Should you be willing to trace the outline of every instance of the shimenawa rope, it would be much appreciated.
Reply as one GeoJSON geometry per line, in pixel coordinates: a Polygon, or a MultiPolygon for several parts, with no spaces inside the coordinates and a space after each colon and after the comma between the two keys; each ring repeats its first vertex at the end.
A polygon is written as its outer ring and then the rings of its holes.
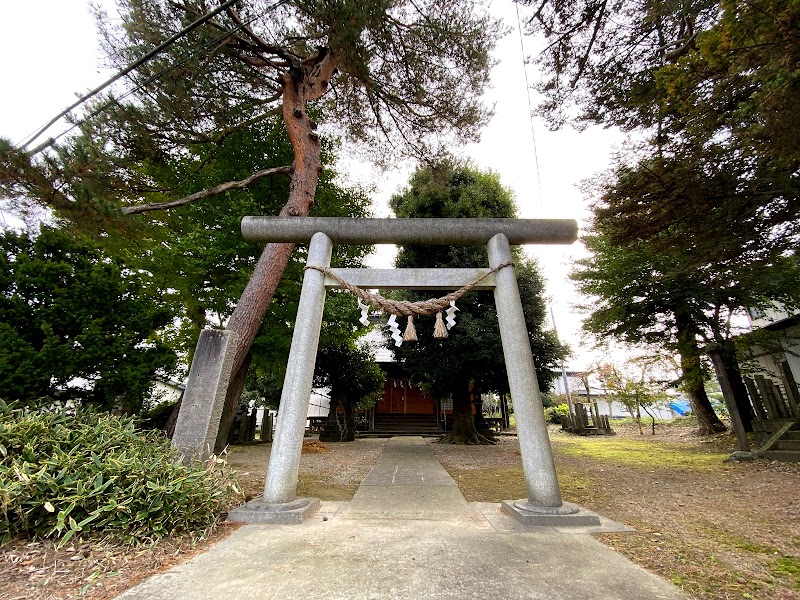
{"type": "Polygon", "coordinates": [[[514,262],[505,262],[492,269],[474,281],[445,296],[435,299],[413,302],[388,299],[376,293],[372,293],[358,287],[335,274],[330,268],[307,265],[304,270],[313,269],[329,276],[359,298],[384,312],[398,316],[425,316],[434,314],[448,307],[452,301],[456,301],[489,276],[508,266],[513,266],[514,262]]]}

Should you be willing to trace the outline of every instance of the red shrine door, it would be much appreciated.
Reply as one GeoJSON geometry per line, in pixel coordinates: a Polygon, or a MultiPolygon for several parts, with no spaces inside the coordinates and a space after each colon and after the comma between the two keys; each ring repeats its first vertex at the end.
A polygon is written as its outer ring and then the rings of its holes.
{"type": "Polygon", "coordinates": [[[419,388],[410,383],[409,379],[386,379],[383,395],[376,405],[376,412],[380,414],[435,414],[435,409],[434,399],[419,388]]]}

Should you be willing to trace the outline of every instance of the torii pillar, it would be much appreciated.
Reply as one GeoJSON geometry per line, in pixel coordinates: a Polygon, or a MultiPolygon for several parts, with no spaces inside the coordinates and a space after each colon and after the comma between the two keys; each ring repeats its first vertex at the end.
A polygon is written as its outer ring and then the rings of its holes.
{"type": "MultiPolygon", "coordinates": [[[[490,269],[331,269],[339,276],[362,288],[399,289],[458,289],[498,266],[512,261],[510,244],[571,244],[577,239],[577,224],[575,220],[490,219],[385,219],[245,217],[242,222],[243,237],[250,242],[310,242],[307,266],[329,268],[333,243],[368,244],[406,244],[487,245],[490,269]]],[[[477,289],[493,289],[511,395],[515,411],[521,455],[528,496],[523,500],[503,502],[502,509],[521,522],[534,525],[598,525],[598,517],[574,505],[562,502],[555,469],[515,273],[511,267],[501,269],[485,279],[477,289]]],[[[317,270],[308,268],[305,272],[263,496],[231,512],[228,519],[247,522],[300,523],[319,507],[319,499],[296,498],[296,492],[308,401],[311,391],[324,304],[326,287],[338,287],[339,283],[317,270]]]]}

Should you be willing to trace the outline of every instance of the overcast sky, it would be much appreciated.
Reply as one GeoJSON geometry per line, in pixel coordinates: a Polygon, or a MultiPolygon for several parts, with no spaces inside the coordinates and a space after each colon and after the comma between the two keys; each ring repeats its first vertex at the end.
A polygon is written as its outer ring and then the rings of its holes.
{"type": "MultiPolygon", "coordinates": [[[[479,168],[496,170],[504,185],[512,189],[522,218],[586,218],[588,200],[582,197],[579,187],[581,181],[608,167],[613,148],[623,140],[620,135],[606,130],[592,129],[579,133],[569,129],[550,133],[538,119],[533,125],[538,156],[538,178],[533,146],[523,63],[514,5],[510,0],[494,0],[493,12],[513,29],[498,45],[496,58],[500,61],[492,74],[493,86],[486,101],[495,106],[495,116],[484,132],[480,143],[467,148],[466,153],[479,168]]],[[[0,135],[18,142],[74,101],[77,93],[83,93],[104,81],[111,75],[102,69],[94,23],[85,0],[27,0],[23,2],[5,2],[0,5],[0,121],[0,135]]],[[[572,308],[578,297],[567,277],[571,261],[583,251],[579,243],[572,246],[528,246],[528,252],[537,257],[548,283],[548,290],[560,336],[576,350],[577,357],[569,366],[584,369],[594,358],[582,346],[580,331],[581,316],[572,308]]],[[[378,217],[388,215],[387,200],[408,179],[408,167],[381,174],[364,165],[352,165],[351,178],[356,181],[368,181],[376,185],[375,212],[378,217]]],[[[539,78],[535,68],[528,66],[528,78],[531,83],[539,78]]],[[[524,42],[528,55],[535,49],[534,41],[526,38],[524,42]]],[[[385,263],[388,256],[386,251],[373,260],[373,264],[385,263]]],[[[104,5],[113,7],[113,2],[104,1],[104,5]]]]}

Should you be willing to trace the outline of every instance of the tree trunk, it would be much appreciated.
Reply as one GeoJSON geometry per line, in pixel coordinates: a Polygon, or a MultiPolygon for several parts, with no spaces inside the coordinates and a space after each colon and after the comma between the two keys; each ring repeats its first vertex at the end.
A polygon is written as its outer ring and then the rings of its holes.
{"type": "Polygon", "coordinates": [[[469,382],[464,380],[452,394],[453,404],[452,430],[441,439],[441,442],[454,444],[465,445],[493,444],[495,442],[482,436],[476,431],[473,414],[473,406],[469,389],[469,382]]]}
{"type": "Polygon", "coordinates": [[[178,417],[182,402],[182,397],[172,410],[167,420],[163,429],[166,436],[171,440],[174,435],[178,417]]]}
{"type": "Polygon", "coordinates": [[[331,396],[329,403],[329,409],[328,418],[323,429],[320,433],[319,438],[320,442],[337,442],[341,441],[342,435],[339,426],[337,415],[337,408],[341,399],[331,396]]]}
{"type": "Polygon", "coordinates": [[[715,345],[708,350],[730,415],[732,425],[737,437],[739,450],[746,452],[750,450],[750,444],[746,434],[748,429],[752,432],[752,423],[753,417],[748,400],[743,410],[739,405],[741,398],[737,399],[736,380],[743,389],[744,387],[735,353],[735,348],[715,345]]]}
{"type": "Polygon", "coordinates": [[[235,403],[233,406],[232,416],[230,420],[221,419],[215,445],[214,453],[219,454],[227,446],[229,436],[235,421],[235,417],[241,395],[245,385],[247,373],[252,357],[249,351],[245,358],[244,363],[239,370],[234,372],[228,383],[228,387],[226,395],[226,405],[229,398],[235,398],[235,403]]]}
{"type": "Polygon", "coordinates": [[[678,342],[678,351],[681,359],[682,381],[682,387],[689,397],[693,412],[698,419],[700,436],[721,432],[726,430],[725,426],[716,414],[709,400],[704,387],[704,377],[701,360],[701,352],[697,343],[696,331],[689,318],[676,312],[676,323],[678,342]]]}
{"type": "Polygon", "coordinates": [[[502,429],[504,430],[508,429],[510,426],[509,412],[508,407],[507,398],[506,394],[502,394],[500,398],[500,408],[503,427],[502,425],[502,429]]]}
{"type": "Polygon", "coordinates": [[[735,345],[731,340],[717,345],[709,351],[709,355],[712,359],[712,363],[724,394],[727,387],[730,398],[740,417],[745,431],[752,432],[752,422],[755,417],[744,382],[741,375],[735,345]],[[727,386],[722,385],[723,378],[727,380],[727,386]]]}
{"type": "MultiPolygon", "coordinates": [[[[309,117],[306,111],[306,102],[319,99],[329,88],[329,81],[336,67],[336,57],[330,52],[319,55],[314,63],[284,74],[282,111],[285,127],[294,151],[294,159],[287,202],[279,213],[280,217],[307,216],[312,209],[319,175],[322,169],[319,137],[315,131],[316,125],[309,117]]],[[[247,370],[245,359],[253,342],[259,331],[270,302],[279,283],[295,245],[270,243],[266,246],[256,265],[253,273],[226,327],[240,335],[232,369],[232,381],[244,380],[247,370]]],[[[220,432],[217,438],[217,446],[224,445],[223,433],[229,431],[235,417],[235,413],[241,391],[229,386],[221,419],[220,432]]]]}
{"type": "Polygon", "coordinates": [[[355,432],[356,428],[355,413],[353,402],[349,399],[345,399],[344,406],[344,429],[342,433],[341,441],[346,442],[355,441],[355,432]]]}
{"type": "Polygon", "coordinates": [[[636,406],[635,417],[635,421],[638,427],[638,428],[640,435],[643,435],[643,427],[641,421],[641,408],[639,403],[637,402],[636,406]]]}

